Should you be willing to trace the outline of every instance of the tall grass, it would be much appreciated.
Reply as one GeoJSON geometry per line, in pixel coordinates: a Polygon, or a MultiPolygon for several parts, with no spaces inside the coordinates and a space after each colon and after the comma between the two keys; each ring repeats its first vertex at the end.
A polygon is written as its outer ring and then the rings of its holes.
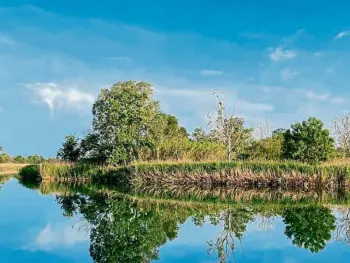
{"type": "Polygon", "coordinates": [[[332,188],[338,186],[350,185],[350,166],[343,165],[335,166],[316,166],[295,162],[268,162],[223,162],[181,163],[166,162],[164,163],[137,163],[127,167],[100,166],[84,164],[75,165],[65,164],[51,164],[45,163],[40,166],[31,166],[24,168],[21,174],[23,173],[35,176],[39,173],[42,180],[73,181],[93,181],[98,183],[103,182],[151,182],[190,185],[215,185],[238,186],[274,186],[297,187],[324,186],[332,188]]]}

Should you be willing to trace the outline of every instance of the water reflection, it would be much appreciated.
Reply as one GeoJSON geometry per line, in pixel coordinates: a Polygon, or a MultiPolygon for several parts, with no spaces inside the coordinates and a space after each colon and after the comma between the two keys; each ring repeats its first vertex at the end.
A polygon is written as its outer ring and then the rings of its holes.
{"type": "Polygon", "coordinates": [[[284,234],[292,243],[296,247],[315,253],[321,252],[332,238],[332,232],[334,240],[350,243],[350,209],[343,205],[348,202],[348,196],[346,191],[332,192],[321,191],[313,192],[272,190],[268,189],[201,189],[175,187],[143,186],[136,188],[122,188],[112,189],[107,187],[92,185],[88,186],[47,183],[37,184],[22,182],[24,186],[39,190],[46,194],[55,193],[57,202],[61,207],[65,217],[79,216],[83,219],[81,223],[88,230],[90,237],[90,255],[94,262],[98,263],[107,262],[151,262],[160,259],[159,250],[166,244],[177,238],[181,227],[189,218],[198,228],[208,224],[218,227],[219,231],[213,239],[203,240],[207,247],[208,254],[219,262],[228,262],[238,247],[244,247],[243,237],[250,223],[259,221],[259,227],[266,232],[273,227],[273,219],[281,218],[285,227],[284,234]],[[330,208],[332,204],[342,204],[336,211],[337,219],[330,208]]]}

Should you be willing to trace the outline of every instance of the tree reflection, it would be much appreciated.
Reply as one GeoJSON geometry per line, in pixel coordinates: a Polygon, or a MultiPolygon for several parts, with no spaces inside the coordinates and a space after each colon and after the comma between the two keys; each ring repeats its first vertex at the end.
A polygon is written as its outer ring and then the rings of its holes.
{"type": "Polygon", "coordinates": [[[337,224],[335,234],[335,239],[338,241],[343,242],[350,245],[350,209],[348,208],[343,208],[338,210],[339,214],[339,216],[337,220],[337,224]]]}
{"type": "MultiPolygon", "coordinates": [[[[176,238],[179,230],[179,226],[183,224],[191,217],[195,225],[201,227],[207,222],[220,228],[217,238],[208,242],[208,253],[216,257],[220,263],[227,262],[230,253],[234,253],[240,242],[243,247],[243,236],[247,229],[247,225],[256,218],[259,227],[267,231],[272,228],[273,218],[280,215],[285,223],[285,234],[296,246],[304,248],[316,253],[324,249],[327,241],[331,239],[331,234],[335,227],[335,218],[332,214],[330,209],[318,205],[300,206],[266,204],[248,205],[231,204],[227,205],[214,205],[209,203],[191,202],[178,202],[174,200],[164,200],[140,197],[135,194],[131,195],[116,191],[94,189],[86,194],[81,194],[82,190],[68,192],[62,185],[54,191],[61,194],[55,198],[61,206],[65,216],[70,217],[76,214],[83,218],[84,225],[89,227],[90,239],[90,254],[95,263],[120,262],[127,263],[150,262],[159,259],[159,248],[167,242],[176,238]]],[[[346,241],[350,241],[350,211],[342,211],[342,221],[337,221],[337,239],[346,241]]]]}
{"type": "Polygon", "coordinates": [[[235,238],[241,242],[243,234],[246,230],[247,224],[252,220],[254,216],[254,212],[250,208],[244,207],[229,207],[228,209],[219,214],[217,219],[211,219],[215,222],[222,221],[223,227],[219,235],[215,241],[209,241],[208,244],[209,246],[208,253],[212,255],[216,255],[220,263],[226,262],[229,253],[233,253],[235,249],[235,238]]]}
{"type": "Polygon", "coordinates": [[[313,253],[317,253],[325,248],[327,241],[331,239],[331,234],[335,227],[335,218],[331,212],[329,208],[318,206],[310,206],[308,207],[300,207],[285,209],[282,215],[286,226],[285,233],[288,238],[292,239],[293,244],[308,249],[313,253]]]}
{"type": "MultiPolygon", "coordinates": [[[[74,195],[57,197],[57,202],[60,203],[65,215],[70,216],[77,212],[83,216],[89,225],[90,231],[90,254],[95,263],[106,262],[141,263],[154,261],[158,259],[158,248],[168,241],[177,237],[180,222],[184,222],[183,216],[178,214],[162,213],[162,212],[138,206],[137,202],[130,199],[116,196],[108,197],[102,194],[90,196],[74,195]]],[[[184,215],[185,219],[189,215],[184,215]]]]}

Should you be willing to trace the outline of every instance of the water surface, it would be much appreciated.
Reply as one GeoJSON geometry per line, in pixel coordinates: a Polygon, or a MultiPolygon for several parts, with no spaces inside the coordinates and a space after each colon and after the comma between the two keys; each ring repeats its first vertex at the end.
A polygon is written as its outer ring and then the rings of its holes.
{"type": "MultiPolygon", "coordinates": [[[[299,199],[292,195],[292,202],[269,200],[258,205],[256,195],[263,196],[257,190],[249,202],[211,202],[213,193],[206,191],[208,197],[199,202],[195,197],[189,201],[189,194],[194,195],[196,191],[184,191],[185,201],[180,198],[162,198],[161,191],[149,188],[141,193],[115,190],[87,189],[49,185],[33,185],[21,183],[15,179],[10,179],[2,185],[0,192],[0,231],[0,262],[121,262],[125,263],[144,262],[290,262],[350,262],[350,209],[345,202],[316,194],[316,202],[306,202],[313,194],[307,194],[307,199],[299,199]]],[[[251,197],[253,193],[246,191],[247,195],[251,197]]],[[[279,193],[277,197],[286,196],[279,193]]],[[[171,189],[164,191],[170,193],[171,189]]]]}

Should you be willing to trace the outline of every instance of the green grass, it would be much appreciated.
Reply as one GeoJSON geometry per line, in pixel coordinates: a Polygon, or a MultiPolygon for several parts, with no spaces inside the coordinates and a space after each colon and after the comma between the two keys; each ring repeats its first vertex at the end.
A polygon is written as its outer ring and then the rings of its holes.
{"type": "Polygon", "coordinates": [[[331,187],[342,185],[350,185],[350,166],[343,165],[337,166],[314,166],[302,163],[294,162],[253,162],[214,162],[192,163],[139,163],[126,167],[100,166],[84,164],[73,165],[63,164],[50,164],[46,163],[39,166],[27,166],[20,171],[20,175],[30,177],[36,177],[39,175],[44,180],[71,181],[93,181],[97,183],[106,182],[154,182],[176,184],[224,185],[237,186],[253,185],[258,186],[279,186],[277,185],[299,187],[321,185],[331,187]]]}

